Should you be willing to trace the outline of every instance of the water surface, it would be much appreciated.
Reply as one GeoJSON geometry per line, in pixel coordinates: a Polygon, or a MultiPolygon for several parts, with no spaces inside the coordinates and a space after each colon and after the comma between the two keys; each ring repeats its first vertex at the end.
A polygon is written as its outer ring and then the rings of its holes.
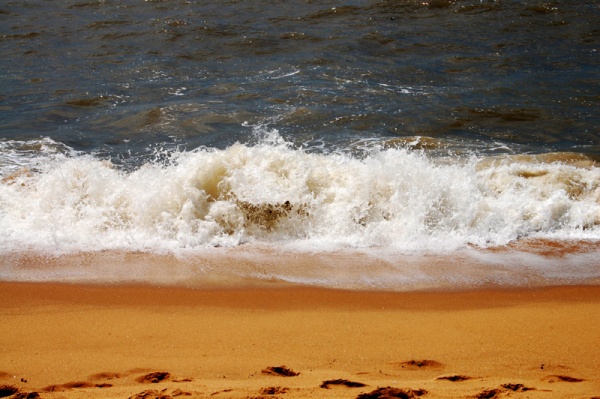
{"type": "Polygon", "coordinates": [[[154,256],[193,256],[181,264],[180,282],[217,273],[214,268],[187,268],[213,253],[233,251],[241,268],[230,275],[332,286],[393,288],[452,285],[589,282],[600,277],[596,245],[600,236],[600,153],[599,80],[600,5],[592,1],[299,1],[282,3],[273,1],[55,1],[5,1],[0,7],[0,244],[2,279],[83,279],[121,281],[131,274],[142,280],[170,280],[158,261],[125,263],[128,267],[78,271],[89,254],[145,253],[154,256]],[[256,275],[252,270],[265,253],[273,257],[318,254],[340,261],[338,266],[284,268],[274,263],[256,275]],[[57,257],[79,266],[60,273],[55,263],[41,274],[29,274],[26,258],[57,257]],[[338,253],[360,253],[358,266],[338,253]],[[469,261],[477,267],[460,269],[452,258],[469,261]],[[436,272],[422,272],[433,255],[436,272]],[[261,255],[244,263],[254,250],[261,255]]]}

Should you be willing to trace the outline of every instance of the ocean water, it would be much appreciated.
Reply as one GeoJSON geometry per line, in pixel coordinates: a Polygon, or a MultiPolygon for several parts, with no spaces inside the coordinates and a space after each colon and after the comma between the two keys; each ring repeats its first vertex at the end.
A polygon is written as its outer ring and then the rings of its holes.
{"type": "Polygon", "coordinates": [[[311,1],[52,0],[6,1],[0,5],[0,279],[12,281],[77,281],[107,283],[142,282],[196,286],[293,283],[340,288],[408,290],[415,289],[600,283],[600,3],[593,1],[499,1],[483,0],[311,1]]]}

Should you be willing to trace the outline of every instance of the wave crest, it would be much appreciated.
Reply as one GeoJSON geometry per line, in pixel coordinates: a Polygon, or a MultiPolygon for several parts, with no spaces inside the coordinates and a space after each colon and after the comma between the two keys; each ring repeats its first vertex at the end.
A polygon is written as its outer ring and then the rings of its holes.
{"type": "Polygon", "coordinates": [[[35,169],[23,168],[5,175],[0,186],[0,229],[4,232],[0,246],[5,252],[21,248],[55,251],[124,250],[165,251],[212,246],[236,246],[243,243],[256,242],[303,248],[330,250],[341,248],[383,248],[409,252],[444,252],[471,245],[481,246],[502,245],[520,238],[600,239],[600,170],[592,160],[570,154],[523,155],[488,158],[432,158],[421,152],[399,147],[382,149],[362,158],[341,154],[314,154],[292,148],[284,142],[271,138],[254,146],[237,144],[223,150],[203,149],[175,154],[166,162],[150,162],[134,171],[120,170],[109,162],[81,154],[36,157],[35,169]]]}

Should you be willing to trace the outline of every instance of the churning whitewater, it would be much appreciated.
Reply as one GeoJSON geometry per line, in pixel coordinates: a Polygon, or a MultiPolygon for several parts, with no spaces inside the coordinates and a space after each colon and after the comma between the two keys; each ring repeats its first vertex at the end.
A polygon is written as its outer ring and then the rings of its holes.
{"type": "Polygon", "coordinates": [[[0,248],[3,253],[25,251],[59,254],[87,251],[117,250],[161,253],[212,247],[234,247],[244,243],[265,244],[277,248],[316,251],[377,248],[405,253],[445,253],[471,246],[484,247],[503,245],[522,238],[541,238],[557,240],[600,240],[600,168],[582,155],[566,154],[525,155],[493,157],[435,157],[403,147],[375,148],[367,155],[356,156],[348,153],[322,154],[295,148],[272,131],[257,145],[235,144],[225,149],[201,148],[191,151],[178,151],[130,171],[88,154],[79,154],[46,138],[38,143],[37,155],[32,155],[32,144],[12,143],[13,151],[4,151],[0,189],[0,248]]]}

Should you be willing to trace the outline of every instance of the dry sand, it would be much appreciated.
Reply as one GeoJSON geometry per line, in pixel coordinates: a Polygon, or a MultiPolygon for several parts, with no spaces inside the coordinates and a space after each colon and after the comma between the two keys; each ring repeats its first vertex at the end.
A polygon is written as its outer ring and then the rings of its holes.
{"type": "Polygon", "coordinates": [[[16,283],[0,283],[0,396],[19,398],[243,398],[358,398],[393,397],[456,398],[600,398],[600,287],[594,286],[535,289],[413,293],[354,292],[291,287],[206,290],[143,286],[100,286],[16,283]]]}

